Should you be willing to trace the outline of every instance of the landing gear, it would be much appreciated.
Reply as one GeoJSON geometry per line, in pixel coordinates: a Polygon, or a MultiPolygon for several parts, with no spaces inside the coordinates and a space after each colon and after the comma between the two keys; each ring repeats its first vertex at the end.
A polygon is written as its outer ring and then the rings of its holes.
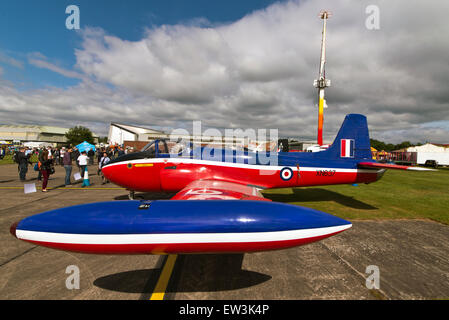
{"type": "Polygon", "coordinates": [[[135,195],[135,191],[132,190],[128,190],[129,192],[128,196],[129,200],[140,200],[145,199],[141,196],[137,196],[135,195]]]}

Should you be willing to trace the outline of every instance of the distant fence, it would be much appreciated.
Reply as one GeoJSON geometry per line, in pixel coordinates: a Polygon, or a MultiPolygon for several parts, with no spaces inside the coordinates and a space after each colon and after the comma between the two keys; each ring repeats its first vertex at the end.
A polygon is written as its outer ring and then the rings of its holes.
{"type": "Polygon", "coordinates": [[[403,163],[417,164],[417,152],[392,152],[390,153],[391,157],[391,161],[403,163]]]}
{"type": "Polygon", "coordinates": [[[400,163],[417,164],[417,152],[408,152],[394,151],[392,152],[372,152],[373,156],[373,158],[377,160],[378,161],[384,161],[400,163]]]}

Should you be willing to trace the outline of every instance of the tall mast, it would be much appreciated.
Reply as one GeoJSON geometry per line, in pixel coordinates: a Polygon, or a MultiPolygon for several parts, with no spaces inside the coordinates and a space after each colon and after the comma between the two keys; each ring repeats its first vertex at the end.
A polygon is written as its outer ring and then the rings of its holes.
{"type": "Polygon", "coordinates": [[[314,85],[318,90],[318,124],[317,143],[322,146],[323,142],[323,130],[324,110],[327,106],[324,97],[324,92],[326,87],[330,86],[330,80],[325,78],[325,59],[326,57],[325,52],[326,30],[326,23],[327,19],[331,17],[332,13],[328,11],[322,10],[319,15],[319,16],[323,21],[322,39],[321,46],[321,52],[319,74],[319,79],[314,81],[314,85]]]}

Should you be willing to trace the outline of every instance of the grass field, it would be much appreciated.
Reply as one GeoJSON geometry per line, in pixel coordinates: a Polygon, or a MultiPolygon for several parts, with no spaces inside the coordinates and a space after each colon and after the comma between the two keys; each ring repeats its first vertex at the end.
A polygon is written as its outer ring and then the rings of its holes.
{"type": "Polygon", "coordinates": [[[358,186],[344,185],[281,189],[274,189],[263,191],[264,196],[272,200],[308,207],[330,213],[349,220],[360,219],[415,219],[420,218],[434,220],[449,225],[449,169],[439,169],[435,172],[416,172],[393,170],[387,170],[382,179],[372,184],[359,184],[358,186]]]}
{"type": "MultiPolygon", "coordinates": [[[[0,161],[0,165],[7,164],[13,164],[14,162],[12,158],[12,155],[8,155],[1,159],[0,161]]],[[[30,159],[30,161],[34,163],[37,162],[38,157],[36,155],[32,155],[30,159]]]]}
{"type": "MultiPolygon", "coordinates": [[[[263,191],[264,196],[271,200],[304,206],[330,213],[349,220],[360,219],[429,219],[449,225],[449,169],[441,168],[434,172],[416,172],[397,170],[387,170],[382,179],[369,185],[361,184],[357,186],[345,185],[325,186],[301,188],[273,189],[263,191]]],[[[0,161],[0,165],[13,163],[11,155],[0,161]]],[[[34,164],[38,159],[34,155],[31,160],[34,164]]]]}

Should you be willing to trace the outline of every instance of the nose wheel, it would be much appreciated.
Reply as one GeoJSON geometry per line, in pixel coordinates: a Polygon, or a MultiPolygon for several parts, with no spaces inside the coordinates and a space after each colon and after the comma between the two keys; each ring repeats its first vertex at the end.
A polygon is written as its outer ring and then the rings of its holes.
{"type": "Polygon", "coordinates": [[[138,200],[145,199],[141,196],[137,196],[135,195],[135,191],[131,190],[129,190],[129,192],[128,196],[129,200],[138,200]]]}

